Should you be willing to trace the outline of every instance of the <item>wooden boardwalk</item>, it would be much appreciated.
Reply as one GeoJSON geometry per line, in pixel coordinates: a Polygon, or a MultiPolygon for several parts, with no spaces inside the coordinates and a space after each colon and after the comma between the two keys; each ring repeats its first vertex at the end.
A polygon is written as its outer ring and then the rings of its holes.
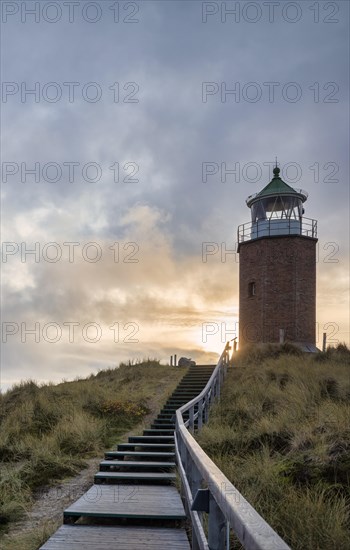
{"type": "Polygon", "coordinates": [[[162,528],[126,527],[71,526],[65,525],[58,529],[54,536],[42,546],[42,550],[80,550],[84,547],[84,550],[112,550],[116,549],[121,550],[133,550],[137,549],[148,550],[182,550],[190,548],[186,533],[183,529],[162,528]]]}
{"type": "Polygon", "coordinates": [[[114,548],[121,550],[191,550],[184,525],[186,515],[181,498],[174,484],[176,478],[174,444],[175,410],[195,397],[203,389],[211,375],[215,366],[197,366],[190,368],[149,429],[145,430],[142,436],[129,436],[128,442],[118,444],[116,450],[106,452],[94,479],[95,483],[85,494],[65,510],[63,516],[64,524],[39,550],[110,550],[114,548]]]}
{"type": "Polygon", "coordinates": [[[64,519],[65,523],[84,517],[105,518],[112,518],[155,519],[184,520],[186,516],[184,510],[180,497],[175,487],[171,486],[167,486],[141,485],[137,484],[129,485],[121,485],[94,485],[79,499],[64,511],[64,519]]]}

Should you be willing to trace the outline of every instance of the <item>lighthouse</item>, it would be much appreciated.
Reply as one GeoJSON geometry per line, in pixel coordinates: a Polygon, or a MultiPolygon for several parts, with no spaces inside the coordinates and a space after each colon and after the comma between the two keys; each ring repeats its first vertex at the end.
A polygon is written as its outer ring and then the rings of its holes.
{"type": "Polygon", "coordinates": [[[292,342],[306,351],[316,351],[316,261],[317,221],[304,217],[304,204],[309,194],[300,189],[294,189],[283,181],[276,163],[271,182],[259,192],[247,198],[246,203],[251,211],[251,221],[238,227],[239,277],[239,344],[240,348],[256,344],[292,342]]]}

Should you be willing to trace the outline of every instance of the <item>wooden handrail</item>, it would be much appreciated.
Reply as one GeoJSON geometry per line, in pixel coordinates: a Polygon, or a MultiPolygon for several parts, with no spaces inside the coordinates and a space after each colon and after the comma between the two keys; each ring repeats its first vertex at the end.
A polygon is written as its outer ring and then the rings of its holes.
{"type": "Polygon", "coordinates": [[[228,364],[228,344],[225,349],[206,386],[199,395],[181,407],[176,412],[175,443],[176,458],[181,479],[183,496],[187,513],[192,522],[192,549],[197,550],[229,550],[229,529],[233,531],[244,547],[249,550],[290,550],[290,548],[247,501],[207,455],[189,431],[194,431],[196,420],[198,429],[208,420],[210,403],[219,395],[228,364]],[[204,511],[208,512],[208,539],[206,538],[202,522],[202,516],[204,511]],[[184,421],[183,414],[189,411],[189,420],[184,421]],[[197,411],[193,410],[198,404],[197,411]]]}

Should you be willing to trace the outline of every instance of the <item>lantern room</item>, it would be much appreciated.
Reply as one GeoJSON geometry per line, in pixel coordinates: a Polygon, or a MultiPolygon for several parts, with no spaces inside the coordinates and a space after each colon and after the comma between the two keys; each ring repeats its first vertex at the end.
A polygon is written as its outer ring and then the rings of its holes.
{"type": "Polygon", "coordinates": [[[304,217],[304,204],[308,196],[307,192],[300,189],[294,189],[283,181],[280,177],[280,169],[276,166],[273,171],[274,176],[269,184],[260,192],[248,197],[246,201],[247,206],[251,209],[251,222],[239,226],[238,231],[238,243],[267,236],[294,235],[301,235],[316,238],[317,228],[317,222],[304,217]]]}

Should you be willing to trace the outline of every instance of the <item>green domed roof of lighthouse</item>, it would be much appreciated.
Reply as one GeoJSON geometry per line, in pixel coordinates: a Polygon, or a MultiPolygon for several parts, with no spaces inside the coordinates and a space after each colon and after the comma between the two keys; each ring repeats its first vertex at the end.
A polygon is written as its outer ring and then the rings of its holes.
{"type": "Polygon", "coordinates": [[[246,201],[248,208],[256,201],[266,197],[285,195],[292,196],[300,198],[304,203],[308,196],[306,192],[300,189],[295,189],[284,182],[279,176],[280,172],[280,168],[276,166],[273,170],[274,175],[272,179],[269,184],[264,187],[261,191],[255,194],[248,197],[246,201]]]}

